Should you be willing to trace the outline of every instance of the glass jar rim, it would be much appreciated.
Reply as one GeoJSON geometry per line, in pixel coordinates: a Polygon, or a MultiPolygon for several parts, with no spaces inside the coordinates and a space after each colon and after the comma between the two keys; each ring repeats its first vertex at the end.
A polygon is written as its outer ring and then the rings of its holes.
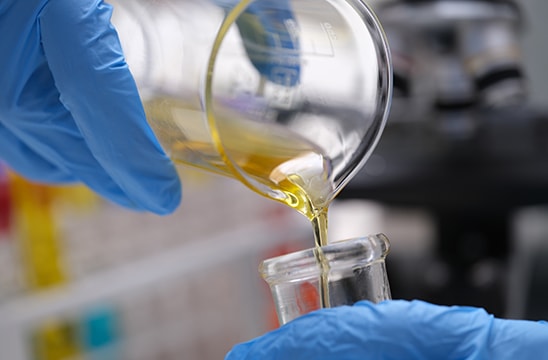
{"type": "Polygon", "coordinates": [[[362,237],[358,237],[334,242],[321,247],[311,248],[272,258],[262,261],[259,267],[259,271],[264,280],[271,285],[277,283],[289,282],[297,280],[311,279],[319,277],[323,271],[319,259],[323,257],[327,262],[330,272],[336,271],[341,269],[345,270],[366,267],[378,262],[384,262],[384,261],[390,249],[389,239],[383,233],[362,237]]]}

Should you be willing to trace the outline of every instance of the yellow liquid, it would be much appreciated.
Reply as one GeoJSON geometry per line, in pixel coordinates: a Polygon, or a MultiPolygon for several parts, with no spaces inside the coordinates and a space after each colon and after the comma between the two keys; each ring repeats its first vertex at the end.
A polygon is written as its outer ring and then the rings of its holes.
{"type": "MultiPolygon", "coordinates": [[[[203,109],[171,98],[159,98],[145,102],[145,109],[150,123],[160,141],[174,162],[190,165],[240,180],[252,190],[262,195],[290,206],[308,218],[313,225],[317,261],[321,269],[319,292],[321,307],[329,307],[328,280],[329,265],[320,247],[327,244],[327,211],[335,187],[330,178],[330,165],[320,149],[302,137],[279,125],[242,118],[241,114],[234,113],[229,109],[218,111],[212,116],[211,112],[207,113],[207,124],[213,128],[206,126],[203,109]]],[[[213,45],[207,73],[205,100],[206,107],[210,111],[212,106],[211,84],[214,71],[214,61],[220,49],[222,40],[242,10],[248,6],[252,0],[242,0],[228,13],[213,45]]]]}
{"type": "MultiPolygon", "coordinates": [[[[262,195],[290,206],[308,218],[311,222],[314,234],[317,261],[321,269],[319,289],[321,307],[329,307],[328,273],[330,268],[319,246],[327,245],[327,212],[334,186],[329,179],[329,162],[323,156],[318,148],[303,138],[278,125],[258,122],[241,118],[227,110],[222,112],[222,118],[215,119],[223,142],[221,149],[234,165],[242,170],[244,174],[256,182],[257,186],[247,183],[252,190],[262,195]]],[[[145,102],[145,109],[151,126],[170,157],[176,163],[189,165],[230,177],[248,181],[237,175],[221,158],[203,118],[203,111],[177,100],[168,98],[161,98],[145,102]]]]}
{"type": "MultiPolygon", "coordinates": [[[[226,110],[222,119],[217,119],[219,129],[223,142],[222,146],[225,153],[238,168],[255,184],[251,189],[262,195],[290,206],[305,216],[312,222],[316,244],[324,246],[327,242],[327,210],[333,188],[329,178],[329,163],[323,156],[318,148],[305,139],[278,125],[257,122],[240,118],[226,110]]],[[[166,98],[162,98],[145,102],[145,107],[150,124],[159,139],[174,162],[189,165],[230,177],[238,177],[223,161],[217,151],[204,120],[203,112],[177,100],[166,98]]]]}

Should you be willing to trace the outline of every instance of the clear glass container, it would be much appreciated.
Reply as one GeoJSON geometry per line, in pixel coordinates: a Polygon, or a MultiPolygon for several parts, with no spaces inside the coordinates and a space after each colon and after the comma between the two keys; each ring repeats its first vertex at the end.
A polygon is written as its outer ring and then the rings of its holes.
{"type": "Polygon", "coordinates": [[[385,264],[385,259],[389,251],[389,242],[385,235],[379,234],[331,243],[325,246],[312,248],[265,260],[260,264],[260,273],[270,287],[274,301],[280,324],[284,324],[311,311],[326,307],[333,307],[345,305],[351,305],[360,300],[368,300],[376,303],[391,299],[390,289],[385,264]]]}
{"type": "Polygon", "coordinates": [[[392,88],[390,55],[384,33],[376,17],[367,4],[357,0],[111,0],[114,9],[112,21],[119,34],[126,59],[136,80],[149,122],[163,147],[175,163],[190,165],[237,179],[258,193],[291,206],[310,218],[316,216],[317,209],[324,209],[368,158],[377,143],[387,118],[392,88]]]}

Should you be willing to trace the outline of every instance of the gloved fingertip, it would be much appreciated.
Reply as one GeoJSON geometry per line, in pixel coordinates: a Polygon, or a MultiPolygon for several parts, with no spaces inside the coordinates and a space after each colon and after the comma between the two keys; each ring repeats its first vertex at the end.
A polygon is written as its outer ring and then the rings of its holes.
{"type": "Polygon", "coordinates": [[[176,177],[168,184],[165,189],[158,198],[158,201],[154,203],[150,210],[158,215],[167,215],[173,213],[179,206],[182,200],[182,186],[180,181],[178,177],[176,177]],[[158,206],[154,205],[158,203],[158,206]]]}
{"type": "Polygon", "coordinates": [[[156,173],[149,174],[141,173],[136,170],[122,178],[124,182],[124,192],[132,199],[134,204],[133,208],[151,212],[157,215],[168,215],[174,212],[180,205],[182,198],[182,185],[176,171],[173,167],[165,167],[162,172],[158,168],[156,173]]]}
{"type": "Polygon", "coordinates": [[[494,319],[492,322],[489,335],[489,358],[498,359],[548,359],[548,355],[546,351],[548,342],[548,329],[546,322],[522,320],[494,319]]]}

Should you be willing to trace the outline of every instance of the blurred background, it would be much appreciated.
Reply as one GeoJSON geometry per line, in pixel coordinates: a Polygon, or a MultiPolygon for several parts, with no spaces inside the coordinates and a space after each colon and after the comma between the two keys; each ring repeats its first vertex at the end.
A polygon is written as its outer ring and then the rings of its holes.
{"type": "MultiPolygon", "coordinates": [[[[388,273],[394,298],[421,299],[437,303],[481,306],[498,316],[528,319],[548,319],[548,240],[548,71],[548,46],[546,42],[548,3],[543,0],[458,0],[384,1],[370,1],[385,28],[394,60],[394,100],[386,131],[369,162],[340,195],[330,210],[330,239],[339,239],[381,232],[390,237],[393,247],[388,259],[388,273]]],[[[221,359],[233,345],[278,326],[268,288],[258,276],[257,266],[262,259],[312,246],[312,235],[308,220],[286,207],[256,195],[235,181],[181,168],[185,196],[178,212],[164,217],[131,212],[107,203],[80,186],[54,187],[31,183],[1,167],[0,176],[0,359],[16,360],[107,359],[155,360],[184,359],[221,359]]]]}
{"type": "Polygon", "coordinates": [[[380,206],[385,221],[380,227],[392,241],[393,250],[387,261],[394,298],[418,298],[437,303],[481,306],[498,316],[533,319],[548,318],[547,268],[543,260],[548,253],[547,229],[548,177],[547,137],[548,111],[547,71],[548,45],[542,34],[546,31],[545,16],[548,12],[548,3],[537,0],[510,1],[504,0],[400,0],[396,1],[375,1],[374,6],[388,36],[394,63],[394,95],[391,113],[386,129],[375,152],[361,172],[338,198],[350,202],[371,201],[380,206]]]}
{"type": "Polygon", "coordinates": [[[4,168],[0,186],[0,359],[20,360],[103,359],[222,359],[231,346],[278,326],[269,291],[258,275],[258,263],[263,259],[310,245],[311,230],[303,218],[294,217],[290,209],[254,194],[236,181],[183,169],[181,175],[184,186],[184,203],[176,213],[163,217],[126,210],[106,202],[81,186],[53,187],[31,183],[4,168]]]}

